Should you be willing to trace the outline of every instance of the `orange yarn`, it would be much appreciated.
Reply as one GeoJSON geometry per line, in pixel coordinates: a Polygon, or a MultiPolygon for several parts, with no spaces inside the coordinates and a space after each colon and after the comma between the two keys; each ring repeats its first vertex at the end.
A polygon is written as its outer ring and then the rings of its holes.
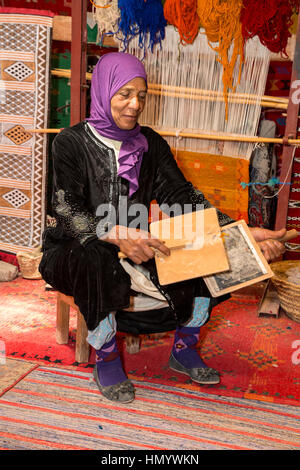
{"type": "Polygon", "coordinates": [[[240,56],[238,84],[240,82],[242,67],[244,60],[244,41],[242,33],[242,26],[240,21],[240,17],[243,0],[198,0],[197,12],[200,20],[200,24],[205,30],[210,47],[218,53],[218,61],[223,65],[223,81],[226,117],[226,121],[228,116],[228,102],[227,98],[229,89],[235,91],[236,87],[233,83],[233,73],[238,57],[240,56]],[[229,57],[230,48],[233,43],[233,49],[231,53],[231,57],[229,57]],[[218,43],[218,45],[213,45],[210,43],[218,43]]]}
{"type": "Polygon", "coordinates": [[[199,18],[197,12],[197,0],[166,0],[164,7],[164,16],[167,21],[178,29],[179,35],[180,35],[181,43],[186,43],[191,44],[195,39],[198,33],[199,27],[199,18]]]}
{"type": "Polygon", "coordinates": [[[94,7],[99,8],[107,8],[111,6],[111,4],[107,4],[103,6],[98,6],[100,5],[95,4],[93,0],[90,0],[90,1],[94,7]]]}

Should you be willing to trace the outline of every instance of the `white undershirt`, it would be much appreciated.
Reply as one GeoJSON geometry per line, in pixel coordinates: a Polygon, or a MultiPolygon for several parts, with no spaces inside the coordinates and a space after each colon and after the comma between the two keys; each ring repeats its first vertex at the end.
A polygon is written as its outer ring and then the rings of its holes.
{"type": "Polygon", "coordinates": [[[103,136],[99,134],[99,132],[89,123],[87,123],[89,127],[95,136],[103,143],[110,148],[112,148],[114,151],[116,159],[117,171],[119,168],[119,164],[118,160],[119,156],[120,148],[122,144],[122,141],[114,140],[103,136]]]}

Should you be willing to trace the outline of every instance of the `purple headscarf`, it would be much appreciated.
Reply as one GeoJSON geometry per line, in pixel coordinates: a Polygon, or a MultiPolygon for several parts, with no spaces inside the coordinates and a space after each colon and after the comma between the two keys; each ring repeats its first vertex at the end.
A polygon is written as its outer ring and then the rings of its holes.
{"type": "Polygon", "coordinates": [[[114,121],[111,112],[111,99],[117,91],[127,83],[137,77],[143,78],[147,82],[145,68],[138,58],[128,53],[115,52],[106,54],[100,58],[93,72],[91,86],[91,102],[90,117],[86,120],[103,136],[115,140],[122,141],[118,160],[119,164],[118,174],[129,181],[129,197],[138,189],[138,180],[142,159],[143,153],[148,150],[148,143],[146,138],[142,135],[138,123],[132,130],[124,130],[119,128],[114,121]]]}

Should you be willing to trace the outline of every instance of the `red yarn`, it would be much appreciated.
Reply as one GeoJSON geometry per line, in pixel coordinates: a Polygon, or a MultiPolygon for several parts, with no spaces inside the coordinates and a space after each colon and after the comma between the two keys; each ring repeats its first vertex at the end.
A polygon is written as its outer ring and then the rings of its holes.
{"type": "Polygon", "coordinates": [[[189,44],[193,43],[198,33],[199,29],[199,18],[197,12],[197,0],[166,0],[164,6],[164,16],[168,23],[174,25],[178,30],[182,44],[186,43],[189,44]]]}
{"type": "Polygon", "coordinates": [[[289,28],[293,25],[292,15],[298,12],[300,0],[244,0],[241,13],[242,33],[245,40],[252,38],[257,35],[262,43],[271,51],[275,53],[281,53],[287,57],[286,50],[288,39],[291,35],[289,28]]]}

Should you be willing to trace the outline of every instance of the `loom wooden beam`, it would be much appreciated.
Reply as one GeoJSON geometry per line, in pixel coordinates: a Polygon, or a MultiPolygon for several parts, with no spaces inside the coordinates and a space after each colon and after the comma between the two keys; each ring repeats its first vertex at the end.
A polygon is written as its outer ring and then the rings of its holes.
{"type": "MultiPolygon", "coordinates": [[[[207,101],[223,101],[225,100],[222,92],[200,89],[185,88],[151,83],[149,81],[148,86],[148,94],[167,96],[171,96],[175,98],[191,99],[207,101]]],[[[269,107],[279,109],[287,109],[288,103],[288,99],[279,97],[267,96],[266,95],[259,97],[255,95],[236,93],[228,93],[228,103],[252,104],[256,106],[258,103],[264,107],[269,107]],[[260,99],[260,103],[257,101],[260,99]]],[[[71,78],[71,69],[58,69],[56,68],[51,70],[51,75],[64,78],[71,78]]],[[[86,72],[86,80],[90,81],[92,77],[92,73],[86,72]]]]}
{"type": "Polygon", "coordinates": [[[285,184],[280,185],[280,190],[278,197],[275,224],[275,230],[286,226],[291,179],[294,153],[295,151],[294,147],[288,145],[288,139],[296,139],[297,135],[298,127],[299,103],[299,99],[296,100],[292,97],[295,96],[295,89],[292,87],[296,80],[300,80],[300,14],[298,20],[294,58],[291,77],[291,82],[287,112],[287,114],[282,159],[282,165],[280,175],[280,182],[285,184]]]}
{"type": "MultiPolygon", "coordinates": [[[[224,141],[238,142],[261,143],[266,143],[270,144],[273,143],[279,144],[283,144],[284,142],[282,138],[269,138],[253,136],[241,135],[228,134],[224,135],[216,134],[202,134],[194,132],[178,132],[175,130],[165,130],[153,127],[161,136],[170,136],[179,138],[181,137],[188,138],[192,138],[205,140],[224,141]]],[[[46,133],[48,134],[61,132],[62,129],[48,128],[43,129],[26,129],[26,132],[31,133],[46,133]]],[[[289,139],[287,144],[294,146],[300,146],[300,139],[289,139]]]]}
{"type": "Polygon", "coordinates": [[[71,69],[73,73],[71,75],[71,101],[70,124],[73,125],[85,119],[86,111],[86,80],[87,58],[87,0],[72,0],[72,30],[71,53],[71,69]]]}

